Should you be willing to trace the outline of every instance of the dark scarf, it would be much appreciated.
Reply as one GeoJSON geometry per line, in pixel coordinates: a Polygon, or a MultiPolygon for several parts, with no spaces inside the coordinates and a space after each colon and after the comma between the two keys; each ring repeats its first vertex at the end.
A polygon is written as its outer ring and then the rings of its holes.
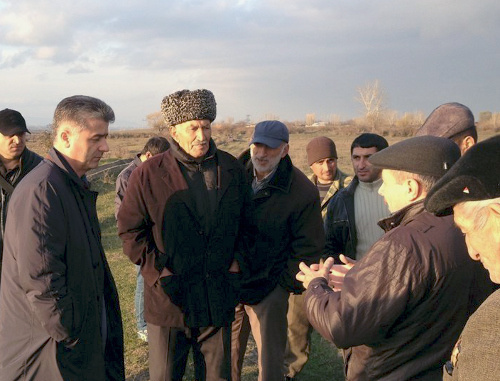
{"type": "Polygon", "coordinates": [[[188,185],[190,195],[195,207],[199,220],[200,224],[209,236],[215,222],[215,214],[217,207],[217,170],[216,153],[217,149],[214,141],[210,138],[209,149],[206,155],[198,159],[194,158],[183,150],[175,140],[168,136],[170,148],[179,165],[182,173],[188,185]]]}

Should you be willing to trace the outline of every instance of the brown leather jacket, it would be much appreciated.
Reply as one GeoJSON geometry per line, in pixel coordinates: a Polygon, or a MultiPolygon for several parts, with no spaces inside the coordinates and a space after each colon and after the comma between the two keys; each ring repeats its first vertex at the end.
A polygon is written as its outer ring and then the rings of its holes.
{"type": "Polygon", "coordinates": [[[346,360],[347,380],[441,380],[443,363],[449,359],[453,346],[471,312],[492,290],[491,286],[485,291],[477,286],[487,275],[469,258],[462,235],[454,225],[452,216],[441,218],[424,211],[423,202],[417,202],[402,209],[379,223],[387,232],[347,274],[341,292],[333,292],[323,278],[314,279],[310,284],[306,294],[306,307],[309,320],[322,335],[340,348],[348,348],[363,345],[369,346],[362,353],[348,352],[346,360]]]}

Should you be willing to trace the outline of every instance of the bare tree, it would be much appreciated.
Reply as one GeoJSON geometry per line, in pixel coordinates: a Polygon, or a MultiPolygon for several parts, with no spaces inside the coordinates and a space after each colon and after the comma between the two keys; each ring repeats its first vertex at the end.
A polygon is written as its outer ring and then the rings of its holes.
{"type": "Polygon", "coordinates": [[[378,79],[377,79],[372,82],[370,82],[361,87],[357,88],[358,96],[355,98],[363,107],[364,116],[366,120],[371,126],[373,131],[380,125],[383,120],[383,116],[386,105],[386,95],[378,79]]]}
{"type": "Polygon", "coordinates": [[[156,112],[151,113],[146,116],[147,123],[149,127],[154,129],[161,133],[163,129],[165,129],[167,126],[165,122],[161,112],[160,111],[156,111],[156,112]]]}

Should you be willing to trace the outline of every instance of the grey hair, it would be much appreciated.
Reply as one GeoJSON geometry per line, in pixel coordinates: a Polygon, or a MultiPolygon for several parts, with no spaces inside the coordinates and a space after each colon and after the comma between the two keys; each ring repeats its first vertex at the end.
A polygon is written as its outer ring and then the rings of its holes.
{"type": "Polygon", "coordinates": [[[413,179],[418,182],[423,188],[426,193],[430,191],[430,190],[439,179],[439,177],[426,175],[422,175],[414,173],[404,171],[392,170],[395,178],[399,185],[406,179],[413,179]]]}
{"type": "Polygon", "coordinates": [[[53,122],[53,127],[54,131],[58,129],[63,122],[71,122],[80,130],[87,128],[87,120],[92,119],[101,119],[108,123],[113,123],[115,120],[115,114],[111,107],[101,100],[93,97],[81,95],[76,95],[74,96],[68,97],[59,102],[54,113],[53,122]]]}

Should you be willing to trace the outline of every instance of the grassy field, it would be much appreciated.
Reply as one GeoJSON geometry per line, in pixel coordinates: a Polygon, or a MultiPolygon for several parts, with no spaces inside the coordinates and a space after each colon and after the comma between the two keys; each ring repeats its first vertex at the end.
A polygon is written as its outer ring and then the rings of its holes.
{"type": "MultiPolygon", "coordinates": [[[[148,362],[147,345],[139,340],[136,335],[134,311],[135,268],[122,253],[120,240],[117,236],[116,225],[114,217],[114,182],[117,174],[109,174],[100,181],[95,181],[92,186],[99,191],[98,210],[102,231],[102,240],[120,295],[125,337],[127,380],[148,380],[148,362]]],[[[290,155],[294,164],[309,175],[310,171],[306,161],[305,146],[312,137],[324,135],[335,140],[339,156],[338,167],[345,172],[352,173],[349,155],[350,144],[357,134],[347,130],[331,129],[308,129],[295,130],[290,137],[290,155]]],[[[336,348],[314,333],[310,360],[302,372],[296,379],[300,381],[335,380],[343,380],[342,361],[336,348]]],[[[142,130],[121,135],[117,133],[109,139],[110,151],[106,156],[106,162],[120,158],[130,158],[142,148],[148,138],[154,135],[153,131],[142,130]]],[[[214,130],[213,136],[219,148],[237,155],[247,147],[251,131],[241,129],[232,133],[214,130]]],[[[256,356],[255,349],[250,342],[244,364],[243,381],[252,381],[257,379],[256,356]]],[[[29,147],[42,155],[46,153],[47,147],[34,135],[28,143],[29,147]]],[[[401,137],[387,137],[390,145],[404,138],[401,137]]],[[[480,140],[495,134],[490,131],[480,133],[480,140]]],[[[184,380],[194,379],[189,365],[184,380]]]]}

